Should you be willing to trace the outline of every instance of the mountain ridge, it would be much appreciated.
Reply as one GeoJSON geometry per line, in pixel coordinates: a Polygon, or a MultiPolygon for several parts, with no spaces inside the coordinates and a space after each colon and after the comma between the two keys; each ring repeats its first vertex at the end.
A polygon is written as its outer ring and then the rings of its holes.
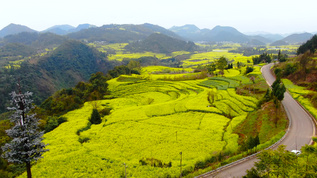
{"type": "MultiPolygon", "coordinates": [[[[169,29],[185,39],[197,42],[201,41],[210,42],[227,42],[242,43],[246,43],[251,41],[250,37],[240,32],[236,29],[234,27],[226,26],[222,26],[218,25],[212,29],[199,29],[197,26],[193,25],[186,25],[178,27],[176,25],[169,29]]],[[[261,41],[260,40],[261,44],[267,42],[267,38],[263,41],[265,42],[261,41]]]]}
{"type": "Polygon", "coordinates": [[[54,33],[60,35],[68,35],[66,34],[77,32],[85,29],[97,27],[95,25],[87,24],[80,24],[76,27],[66,24],[62,25],[56,25],[49,28],[45,30],[41,31],[41,33],[49,32],[54,33]]]}
{"type": "Polygon", "coordinates": [[[150,35],[157,32],[179,39],[197,42],[228,42],[252,44],[252,43],[259,44],[269,44],[281,40],[289,44],[296,44],[305,42],[312,37],[312,33],[296,33],[304,35],[297,35],[293,33],[287,36],[282,34],[275,34],[264,32],[242,33],[233,27],[227,26],[216,26],[211,29],[203,28],[205,29],[199,29],[195,24],[188,24],[181,26],[174,26],[169,29],[164,28],[158,25],[154,25],[149,23],[139,24],[107,24],[100,27],[86,23],[87,24],[80,24],[76,27],[67,24],[61,25],[56,25],[40,32],[23,25],[14,24],[12,23],[0,30],[0,38],[3,38],[9,35],[15,35],[22,32],[37,33],[43,33],[48,32],[69,37],[73,39],[93,41],[105,41],[111,43],[118,43],[135,41],[139,40],[143,40],[150,35]]]}

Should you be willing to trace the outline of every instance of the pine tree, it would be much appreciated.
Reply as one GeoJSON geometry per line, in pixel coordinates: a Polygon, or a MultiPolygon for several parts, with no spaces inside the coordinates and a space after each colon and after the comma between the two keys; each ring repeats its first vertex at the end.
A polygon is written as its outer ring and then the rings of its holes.
{"type": "Polygon", "coordinates": [[[44,149],[46,145],[42,142],[43,138],[42,137],[44,132],[40,132],[38,126],[38,120],[35,116],[35,114],[29,115],[29,111],[33,108],[31,99],[32,93],[28,92],[22,94],[20,90],[19,94],[13,92],[10,94],[12,98],[11,104],[13,105],[9,110],[15,111],[10,118],[11,122],[13,122],[16,124],[10,129],[6,130],[7,135],[13,138],[13,139],[10,143],[6,143],[2,148],[3,152],[3,157],[7,159],[9,162],[23,164],[21,163],[26,163],[27,173],[27,177],[30,178],[32,177],[31,170],[31,162],[42,158],[42,154],[49,150],[44,149]]]}
{"type": "Polygon", "coordinates": [[[101,117],[97,109],[93,109],[93,111],[89,120],[92,124],[100,124],[101,122],[101,117]]]}

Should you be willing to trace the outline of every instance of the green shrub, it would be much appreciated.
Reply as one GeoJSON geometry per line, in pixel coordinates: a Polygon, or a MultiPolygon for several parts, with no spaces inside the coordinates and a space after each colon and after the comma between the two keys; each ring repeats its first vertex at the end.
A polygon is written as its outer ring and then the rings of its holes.
{"type": "Polygon", "coordinates": [[[59,125],[67,121],[67,117],[62,117],[58,118],[57,122],[58,120],[58,125],[59,125]]]}
{"type": "Polygon", "coordinates": [[[100,113],[101,117],[103,117],[110,114],[111,108],[105,108],[101,110],[100,113]]]}
{"type": "Polygon", "coordinates": [[[49,132],[53,130],[58,127],[58,126],[64,122],[68,121],[67,120],[67,118],[65,117],[59,117],[57,120],[57,117],[53,117],[49,116],[46,124],[44,129],[45,133],[49,132]]]}
{"type": "Polygon", "coordinates": [[[294,64],[288,63],[288,65],[287,63],[283,72],[283,76],[287,76],[295,72],[296,72],[297,68],[298,67],[294,64]]]}
{"type": "Polygon", "coordinates": [[[83,143],[87,142],[91,139],[88,137],[79,137],[78,141],[82,144],[83,143]]]}
{"type": "Polygon", "coordinates": [[[139,160],[139,162],[142,166],[147,165],[149,165],[153,167],[159,167],[163,168],[172,167],[172,162],[166,163],[168,164],[161,162],[163,161],[153,158],[141,158],[143,159],[139,160]]]}
{"type": "Polygon", "coordinates": [[[253,72],[254,68],[252,67],[247,66],[246,69],[245,75],[246,74],[247,74],[251,72],[253,72]]]}
{"type": "Polygon", "coordinates": [[[49,132],[56,128],[59,124],[58,123],[58,119],[57,121],[56,117],[48,117],[48,120],[46,125],[45,126],[45,133],[49,132]]]}

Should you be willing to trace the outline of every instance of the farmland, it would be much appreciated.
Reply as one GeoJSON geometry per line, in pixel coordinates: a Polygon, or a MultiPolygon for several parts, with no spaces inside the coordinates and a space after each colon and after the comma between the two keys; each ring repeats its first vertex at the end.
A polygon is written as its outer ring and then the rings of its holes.
{"type": "MultiPolygon", "coordinates": [[[[230,53],[228,49],[235,49],[238,47],[237,44],[228,44],[208,46],[214,48],[220,48],[218,49],[212,49],[212,51],[203,52],[194,51],[196,52],[178,51],[173,52],[170,54],[166,54],[149,52],[139,53],[130,53],[123,48],[128,44],[124,43],[109,44],[107,45],[90,43],[89,45],[94,47],[98,49],[99,51],[104,52],[108,52],[109,54],[108,58],[111,60],[121,61],[125,59],[127,60],[132,59],[137,59],[143,57],[154,57],[160,60],[176,57],[185,56],[187,57],[182,58],[182,65],[184,68],[195,67],[195,66],[208,64],[223,56],[227,58],[230,61],[236,64],[238,61],[247,65],[252,65],[252,56],[243,56],[243,54],[237,53],[230,53]]],[[[198,45],[202,48],[207,48],[207,45],[198,45]]]]}
{"type": "MultiPolygon", "coordinates": [[[[149,52],[139,53],[128,53],[123,48],[128,44],[113,44],[109,45],[89,44],[104,52],[110,52],[107,59],[121,61],[146,57],[151,57],[163,60],[170,58],[181,58],[182,66],[175,67],[157,66],[139,67],[140,75],[122,75],[108,81],[109,94],[102,100],[86,102],[82,108],[71,111],[64,115],[68,121],[62,124],[52,131],[45,134],[44,141],[50,151],[45,153],[42,159],[32,167],[32,173],[34,177],[90,177],[123,177],[126,168],[127,177],[179,177],[181,168],[186,174],[205,167],[199,167],[199,163],[206,162],[207,158],[217,157],[219,155],[233,156],[241,152],[240,147],[241,140],[235,129],[248,118],[249,113],[257,109],[258,99],[250,96],[243,96],[236,93],[236,88],[242,85],[248,86],[247,93],[252,93],[250,87],[253,83],[249,76],[255,76],[255,82],[263,81],[259,66],[252,66],[252,58],[236,53],[231,53],[227,50],[219,49],[208,52],[193,52],[177,51],[170,54],[161,54],[149,52]],[[200,66],[214,62],[223,55],[234,67],[226,70],[220,75],[218,68],[214,73],[213,77],[208,76],[206,71],[193,71],[200,66]],[[89,119],[94,108],[100,112],[106,109],[111,109],[110,115],[103,116],[101,124],[90,126],[89,119]],[[253,71],[246,75],[246,66],[251,66],[253,71]],[[236,66],[239,61],[243,66],[236,66]]],[[[272,143],[269,139],[258,149],[263,148],[272,143]]],[[[218,161],[215,165],[219,166],[222,159],[218,161]]],[[[242,157],[242,153],[235,157],[242,157]]]]}
{"type": "MultiPolygon", "coordinates": [[[[193,80],[171,81],[160,78],[152,79],[136,75],[124,75],[108,81],[111,94],[105,97],[109,99],[88,102],[81,108],[63,115],[69,119],[53,131],[44,135],[44,142],[48,144],[47,148],[51,150],[44,154],[44,158],[32,167],[34,177],[59,177],[63,175],[67,177],[86,177],[92,175],[96,177],[121,177],[124,173],[124,164],[128,165],[126,169],[128,177],[155,177],[178,176],[180,168],[180,159],[182,159],[182,169],[186,171],[194,171],[196,163],[221,152],[234,153],[238,151],[238,135],[232,131],[247,118],[248,113],[255,110],[258,100],[252,97],[237,95],[234,88],[241,84],[252,84],[249,78],[241,75],[239,71],[233,72],[227,77],[221,77],[193,80]],[[89,117],[93,108],[100,110],[111,107],[111,114],[103,117],[100,125],[92,125],[90,129],[78,132],[87,126],[89,117]]],[[[151,72],[163,70],[162,68],[149,67],[144,69],[151,72]]],[[[164,76],[173,74],[160,74],[164,76]]]]}

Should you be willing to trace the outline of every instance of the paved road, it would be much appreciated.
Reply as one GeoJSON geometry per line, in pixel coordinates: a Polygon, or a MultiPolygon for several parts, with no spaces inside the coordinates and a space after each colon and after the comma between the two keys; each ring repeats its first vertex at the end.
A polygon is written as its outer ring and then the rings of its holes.
{"type": "MultiPolygon", "coordinates": [[[[294,99],[287,93],[285,93],[282,103],[290,120],[291,124],[287,135],[283,141],[279,145],[281,144],[286,145],[286,150],[292,150],[299,149],[306,144],[311,144],[311,138],[315,133],[315,125],[310,117],[294,99]]],[[[227,168],[215,174],[200,176],[203,177],[220,177],[218,178],[227,177],[241,177],[245,175],[247,170],[251,168],[257,160],[255,157],[239,164],[235,165],[227,168]]],[[[274,76],[271,74],[270,69],[273,64],[269,64],[262,67],[262,74],[266,79],[268,84],[271,85],[275,80],[274,76]]]]}

